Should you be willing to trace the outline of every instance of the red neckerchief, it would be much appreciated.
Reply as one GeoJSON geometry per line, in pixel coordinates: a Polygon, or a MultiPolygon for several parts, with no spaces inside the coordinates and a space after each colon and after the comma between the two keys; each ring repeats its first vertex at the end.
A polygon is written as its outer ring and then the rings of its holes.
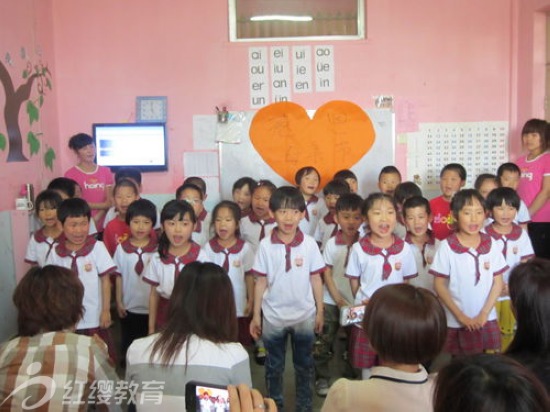
{"type": "Polygon", "coordinates": [[[203,209],[201,213],[197,216],[197,220],[195,226],[194,232],[196,233],[200,233],[202,229],[202,224],[204,221],[207,215],[207,213],[206,209],[203,209]]]}
{"type": "Polygon", "coordinates": [[[344,266],[347,266],[348,261],[350,252],[353,245],[359,238],[359,232],[357,231],[354,239],[352,243],[351,244],[347,244],[344,238],[342,230],[337,230],[336,234],[334,235],[335,239],[335,244],[338,245],[345,246],[348,248],[347,249],[344,266]]]}
{"type": "Polygon", "coordinates": [[[259,240],[262,240],[265,236],[265,225],[271,224],[275,223],[275,219],[271,217],[271,218],[266,219],[262,220],[258,218],[256,214],[252,211],[249,216],[249,218],[252,223],[256,223],[260,225],[261,225],[261,229],[260,233],[259,240]]]}
{"type": "Polygon", "coordinates": [[[384,259],[382,275],[382,280],[387,280],[390,275],[392,270],[392,266],[389,262],[389,258],[391,255],[395,255],[399,253],[403,250],[404,245],[404,241],[398,237],[392,235],[393,239],[392,245],[386,249],[381,248],[376,246],[371,243],[369,234],[358,240],[364,252],[370,255],[381,255],[384,259]],[[383,254],[384,249],[387,253],[383,254]]]}
{"type": "Polygon", "coordinates": [[[476,250],[477,254],[472,253],[469,248],[462,245],[459,240],[456,233],[452,233],[447,239],[449,245],[452,251],[459,254],[467,253],[474,258],[475,262],[476,271],[475,276],[476,276],[475,285],[477,285],[480,279],[481,274],[479,268],[479,256],[490,253],[491,246],[491,238],[487,233],[480,232],[480,242],[476,250]]]}
{"type": "Polygon", "coordinates": [[[63,232],[61,232],[59,236],[56,238],[52,238],[53,240],[51,243],[47,240],[51,237],[49,237],[44,234],[44,227],[43,227],[35,231],[33,235],[34,239],[37,243],[46,243],[48,246],[48,250],[45,257],[46,261],[49,256],[55,244],[63,242],[64,238],[63,232]]]}
{"type": "Polygon", "coordinates": [[[486,233],[490,235],[493,239],[497,240],[501,240],[503,243],[503,248],[502,252],[505,258],[507,257],[507,246],[508,241],[512,240],[514,241],[519,239],[522,233],[522,228],[518,225],[512,222],[512,231],[507,234],[503,234],[499,233],[494,229],[492,224],[487,226],[485,229],[486,233]]]}
{"type": "Polygon", "coordinates": [[[175,256],[167,252],[165,257],[160,258],[161,262],[166,265],[174,265],[174,274],[175,278],[179,275],[180,269],[179,271],[178,267],[180,263],[186,265],[197,260],[201,247],[193,241],[190,241],[191,246],[188,252],[184,255],[179,256],[175,256]]]}
{"type": "Polygon", "coordinates": [[[313,194],[307,202],[306,203],[305,214],[305,218],[308,222],[309,220],[309,215],[308,208],[307,208],[310,204],[315,203],[318,201],[318,197],[314,195],[313,194]]]}
{"type": "Polygon", "coordinates": [[[214,253],[221,253],[225,255],[225,258],[222,266],[225,271],[229,273],[229,254],[236,254],[240,252],[243,248],[245,242],[242,239],[238,238],[235,244],[229,248],[226,248],[219,244],[219,241],[217,237],[210,239],[209,244],[214,253]]]}
{"type": "Polygon", "coordinates": [[[271,234],[271,242],[274,244],[283,244],[285,247],[285,271],[288,272],[291,270],[291,248],[299,246],[304,240],[304,236],[299,227],[296,232],[295,236],[290,243],[286,244],[280,239],[278,235],[278,230],[274,229],[271,234]]]}
{"type": "Polygon", "coordinates": [[[330,236],[331,237],[335,236],[338,231],[338,225],[334,218],[334,216],[333,214],[329,212],[323,218],[324,223],[328,225],[334,225],[333,229],[330,236]]]}
{"type": "MultiPolygon", "coordinates": [[[[432,231],[428,229],[427,231],[428,237],[428,239],[422,246],[421,252],[423,267],[427,267],[427,262],[425,258],[425,250],[427,245],[431,245],[431,246],[435,245],[436,238],[435,237],[432,231]]],[[[409,244],[414,244],[414,243],[411,236],[409,232],[407,231],[406,235],[404,240],[409,244]]]]}
{"type": "Polygon", "coordinates": [[[148,244],[143,247],[137,247],[131,244],[130,239],[128,239],[121,243],[121,246],[124,251],[129,254],[135,253],[138,257],[138,261],[135,266],[134,270],[139,277],[144,269],[144,263],[142,259],[143,253],[152,253],[156,251],[158,246],[157,242],[150,238],[148,244]]]}
{"type": "Polygon", "coordinates": [[[97,241],[94,236],[88,236],[85,241],[84,245],[79,249],[75,251],[70,250],[66,246],[66,240],[57,244],[55,248],[57,254],[61,257],[69,257],[72,259],[71,264],[71,269],[77,276],[78,274],[77,258],[86,256],[91,253],[97,241]]]}

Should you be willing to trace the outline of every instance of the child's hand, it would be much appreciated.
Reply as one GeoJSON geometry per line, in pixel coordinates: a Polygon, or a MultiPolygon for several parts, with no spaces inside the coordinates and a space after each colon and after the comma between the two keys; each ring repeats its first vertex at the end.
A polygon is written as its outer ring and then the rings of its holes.
{"type": "Polygon", "coordinates": [[[118,315],[120,318],[124,318],[128,315],[127,314],[126,310],[122,302],[117,302],[117,309],[118,315]]]}
{"type": "Polygon", "coordinates": [[[315,321],[315,330],[314,328],[315,333],[319,334],[323,332],[324,318],[323,311],[321,310],[322,311],[317,311],[315,321]]]}
{"type": "Polygon", "coordinates": [[[503,288],[500,296],[503,297],[508,297],[509,295],[509,290],[508,283],[504,283],[503,286],[503,288]]]}
{"type": "Polygon", "coordinates": [[[254,316],[250,324],[250,333],[252,337],[256,340],[258,340],[261,336],[262,332],[261,325],[261,321],[258,317],[254,316]]]}
{"type": "Polygon", "coordinates": [[[477,318],[471,318],[467,316],[464,315],[464,316],[457,320],[469,331],[474,331],[479,329],[479,325],[477,320],[475,319],[477,318]]]}
{"type": "Polygon", "coordinates": [[[366,306],[370,300],[371,299],[367,298],[363,300],[362,300],[361,304],[366,306]]]}
{"type": "Polygon", "coordinates": [[[106,311],[102,311],[100,317],[100,328],[101,328],[105,329],[110,327],[111,323],[111,316],[109,311],[108,310],[106,311]]]}
{"type": "Polygon", "coordinates": [[[336,303],[339,309],[346,306],[351,306],[351,302],[350,304],[346,299],[342,297],[336,301],[336,303]]]}
{"type": "Polygon", "coordinates": [[[483,313],[484,312],[480,312],[474,319],[478,325],[478,329],[479,329],[483,328],[487,321],[487,319],[488,315],[483,313]]]}
{"type": "Polygon", "coordinates": [[[245,317],[249,317],[252,312],[253,308],[253,301],[252,299],[248,299],[246,305],[244,309],[244,315],[245,317]]]}

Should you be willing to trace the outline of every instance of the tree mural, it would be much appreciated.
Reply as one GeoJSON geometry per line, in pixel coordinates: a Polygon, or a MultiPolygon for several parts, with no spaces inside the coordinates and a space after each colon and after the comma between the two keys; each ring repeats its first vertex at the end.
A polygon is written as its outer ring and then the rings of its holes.
{"type": "MultiPolygon", "coordinates": [[[[39,120],[41,108],[47,91],[52,89],[51,74],[47,66],[41,62],[34,64],[29,61],[22,73],[23,83],[16,88],[5,65],[0,60],[0,81],[5,93],[4,117],[7,137],[0,131],[0,150],[8,149],[7,162],[23,162],[28,160],[23,151],[23,138],[19,121],[20,111],[24,104],[28,115],[30,130],[26,135],[31,157],[39,152],[41,144],[39,138],[41,134],[32,130],[33,124],[39,120]],[[36,91],[36,97],[32,97],[33,87],[36,91]]],[[[44,153],[44,163],[52,170],[55,153],[51,147],[44,153]]]]}

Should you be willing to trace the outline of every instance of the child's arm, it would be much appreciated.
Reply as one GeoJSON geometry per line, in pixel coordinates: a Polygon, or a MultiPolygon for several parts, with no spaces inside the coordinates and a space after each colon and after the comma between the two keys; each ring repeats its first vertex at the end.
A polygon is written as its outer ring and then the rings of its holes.
{"type": "Polygon", "coordinates": [[[344,306],[350,305],[350,303],[346,301],[334,283],[332,267],[327,266],[324,273],[324,278],[325,284],[330,295],[334,300],[338,307],[340,308],[344,306]]]}
{"type": "Polygon", "coordinates": [[[148,330],[148,334],[150,335],[155,333],[156,323],[156,319],[158,307],[159,295],[156,289],[156,286],[151,285],[149,300],[149,309],[148,330]]]}
{"type": "Polygon", "coordinates": [[[111,282],[109,274],[106,274],[101,277],[101,286],[102,292],[101,296],[102,302],[102,310],[100,316],[100,328],[108,328],[111,324],[110,308],[111,290],[111,282]]]}
{"type": "Polygon", "coordinates": [[[550,176],[544,176],[542,185],[541,189],[536,196],[528,208],[530,216],[534,216],[545,204],[550,198],[550,176]]]}
{"type": "Polygon", "coordinates": [[[122,282],[122,275],[121,277],[120,275],[116,277],[116,284],[115,282],[116,288],[116,300],[117,310],[119,317],[123,318],[127,316],[126,310],[123,303],[122,282]]]}
{"type": "Polygon", "coordinates": [[[245,280],[247,295],[247,301],[246,306],[244,312],[244,316],[247,317],[251,315],[253,311],[254,293],[254,279],[253,275],[249,272],[248,271],[245,275],[245,280]]]}
{"type": "Polygon", "coordinates": [[[479,328],[477,321],[465,315],[458,307],[454,301],[447,286],[447,279],[443,277],[436,276],[434,279],[434,288],[437,294],[442,302],[451,312],[464,327],[471,331],[475,330],[479,328]]]}
{"type": "Polygon", "coordinates": [[[323,283],[319,273],[310,276],[310,281],[315,301],[316,307],[315,330],[316,333],[321,333],[323,329],[324,319],[323,310],[324,312],[323,295],[323,283]]]}
{"type": "Polygon", "coordinates": [[[487,317],[495,305],[497,298],[500,296],[503,289],[503,282],[502,275],[498,275],[493,277],[493,283],[488,296],[485,303],[480,312],[474,319],[478,324],[480,328],[484,326],[487,321],[487,317]]]}
{"type": "Polygon", "coordinates": [[[359,289],[360,285],[359,278],[353,277],[351,278],[350,279],[350,283],[352,294],[355,297],[359,289]]]}
{"type": "Polygon", "coordinates": [[[253,316],[252,320],[250,324],[250,333],[255,340],[259,339],[262,333],[261,324],[261,310],[263,295],[267,287],[267,276],[256,276],[254,291],[254,305],[253,316]]]}

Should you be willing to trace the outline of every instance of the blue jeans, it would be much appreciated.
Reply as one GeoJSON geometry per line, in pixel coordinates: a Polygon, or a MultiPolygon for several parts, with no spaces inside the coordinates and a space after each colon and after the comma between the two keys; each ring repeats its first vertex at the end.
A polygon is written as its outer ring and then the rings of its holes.
{"type": "Polygon", "coordinates": [[[293,354],[293,363],[295,371],[296,395],[296,411],[305,412],[310,412],[312,408],[313,358],[312,351],[315,337],[314,332],[315,316],[302,322],[281,328],[273,326],[264,317],[262,328],[263,332],[262,336],[267,350],[267,356],[265,366],[268,396],[274,399],[280,412],[284,412],[283,389],[283,376],[285,364],[287,337],[290,335],[293,354]]]}

